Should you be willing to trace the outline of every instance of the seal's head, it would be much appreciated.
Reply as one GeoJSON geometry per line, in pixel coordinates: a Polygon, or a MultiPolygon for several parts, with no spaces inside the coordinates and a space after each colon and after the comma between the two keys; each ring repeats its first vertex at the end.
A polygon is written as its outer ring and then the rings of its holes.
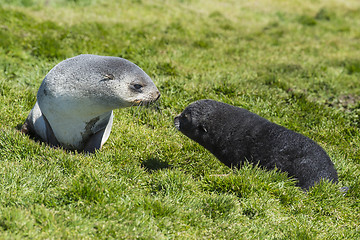
{"type": "Polygon", "coordinates": [[[72,108],[75,113],[79,114],[85,109],[87,113],[92,112],[97,112],[102,113],[113,109],[127,107],[156,101],[160,97],[160,93],[151,79],[142,69],[133,63],[125,59],[117,57],[90,55],[87,54],[74,57],[61,62],[50,71],[45,78],[38,92],[37,96],[41,110],[46,114],[48,105],[52,110],[54,106],[61,104],[64,111],[70,113],[72,108]],[[50,102],[54,102],[54,104],[47,104],[50,102]]]}

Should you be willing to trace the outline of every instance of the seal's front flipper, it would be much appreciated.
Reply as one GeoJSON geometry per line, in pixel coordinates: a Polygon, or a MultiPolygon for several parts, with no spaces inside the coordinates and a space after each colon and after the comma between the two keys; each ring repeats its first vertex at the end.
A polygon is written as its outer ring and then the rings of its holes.
{"type": "Polygon", "coordinates": [[[102,141],[101,141],[104,135],[105,129],[99,131],[90,137],[88,142],[86,144],[83,151],[87,153],[94,153],[94,152],[102,147],[102,141]]]}
{"type": "Polygon", "coordinates": [[[60,144],[56,138],[56,137],[45,115],[42,115],[46,128],[46,142],[51,146],[56,147],[60,146],[60,144]]]}
{"type": "Polygon", "coordinates": [[[83,151],[89,153],[94,153],[96,149],[100,149],[107,140],[109,137],[111,131],[113,120],[113,114],[112,110],[108,117],[107,117],[103,119],[107,121],[99,121],[97,127],[99,127],[103,126],[102,123],[107,123],[106,126],[96,132],[92,135],[91,135],[89,139],[86,143],[83,151]]]}
{"type": "Polygon", "coordinates": [[[41,141],[47,143],[52,146],[60,146],[60,144],[56,138],[54,133],[48,121],[44,115],[42,113],[40,108],[38,104],[38,102],[36,102],[34,106],[30,112],[24,124],[22,125],[21,132],[28,135],[32,138],[38,141],[41,141]]]}

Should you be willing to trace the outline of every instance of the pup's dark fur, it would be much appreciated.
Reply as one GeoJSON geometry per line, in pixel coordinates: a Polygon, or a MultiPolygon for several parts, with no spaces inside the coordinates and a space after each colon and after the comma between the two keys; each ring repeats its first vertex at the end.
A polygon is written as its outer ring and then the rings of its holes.
{"type": "Polygon", "coordinates": [[[277,168],[286,172],[298,180],[298,186],[306,190],[322,179],[326,179],[334,182],[338,181],[337,173],[332,162],[327,154],[319,145],[309,138],[278,125],[244,109],[211,100],[201,100],[191,104],[179,115],[175,119],[175,126],[185,135],[202,145],[218,158],[222,162],[229,167],[237,167],[246,160],[250,162],[270,169],[277,168]]]}

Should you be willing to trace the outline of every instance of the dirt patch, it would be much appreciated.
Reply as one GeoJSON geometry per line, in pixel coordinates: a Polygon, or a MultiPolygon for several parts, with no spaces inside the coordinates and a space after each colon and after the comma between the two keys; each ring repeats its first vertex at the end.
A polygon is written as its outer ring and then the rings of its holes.
{"type": "Polygon", "coordinates": [[[360,96],[356,95],[349,94],[347,95],[342,95],[337,98],[329,98],[326,102],[327,105],[331,107],[332,107],[349,111],[352,111],[356,109],[360,109],[360,96]]]}

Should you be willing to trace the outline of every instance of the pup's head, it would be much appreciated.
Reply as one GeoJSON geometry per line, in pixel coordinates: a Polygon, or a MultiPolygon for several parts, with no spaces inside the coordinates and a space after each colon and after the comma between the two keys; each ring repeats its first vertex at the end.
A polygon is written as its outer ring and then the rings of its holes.
{"type": "Polygon", "coordinates": [[[211,123],[217,118],[214,113],[219,103],[215,101],[211,100],[200,100],[188,105],[182,113],[175,117],[174,121],[175,127],[185,135],[190,138],[198,142],[202,145],[207,142],[206,139],[209,138],[213,127],[215,127],[211,123]]]}

